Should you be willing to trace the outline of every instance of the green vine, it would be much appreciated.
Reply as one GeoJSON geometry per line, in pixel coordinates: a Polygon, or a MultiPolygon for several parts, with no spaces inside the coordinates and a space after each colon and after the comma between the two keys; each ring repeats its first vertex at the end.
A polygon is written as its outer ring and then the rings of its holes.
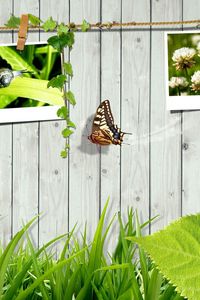
{"type": "MultiPolygon", "coordinates": [[[[59,23],[50,17],[45,21],[40,20],[39,18],[29,13],[29,24],[33,26],[40,26],[45,32],[49,32],[56,31],[56,34],[52,36],[47,40],[48,44],[54,48],[61,54],[63,71],[62,74],[58,75],[50,80],[46,86],[49,87],[58,88],[63,94],[64,105],[57,110],[57,116],[65,120],[66,122],[65,128],[62,131],[62,135],[65,140],[65,144],[60,154],[62,158],[66,158],[68,154],[69,147],[69,139],[70,135],[74,133],[73,129],[76,129],[76,125],[70,120],[69,112],[69,108],[68,104],[73,106],[77,103],[74,95],[72,91],[68,88],[67,84],[73,76],[73,69],[71,63],[64,61],[63,51],[68,48],[71,52],[74,42],[75,42],[74,33],[77,29],[76,25],[73,22],[66,26],[63,22],[59,23]]],[[[11,15],[5,26],[9,28],[19,28],[20,22],[20,18],[13,15],[11,15]]],[[[81,26],[81,30],[84,32],[90,28],[90,24],[84,19],[81,26]]]]}

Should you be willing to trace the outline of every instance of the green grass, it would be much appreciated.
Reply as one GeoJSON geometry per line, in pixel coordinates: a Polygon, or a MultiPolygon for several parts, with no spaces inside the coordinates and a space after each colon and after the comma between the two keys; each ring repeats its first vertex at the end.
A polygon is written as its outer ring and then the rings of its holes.
{"type": "Polygon", "coordinates": [[[39,299],[66,300],[127,300],[168,300],[183,299],[176,293],[174,288],[163,278],[143,251],[125,237],[129,236],[141,237],[143,228],[147,227],[152,220],[140,225],[137,214],[133,209],[129,209],[124,223],[119,213],[117,221],[119,224],[119,235],[118,240],[112,254],[107,254],[106,245],[109,231],[114,227],[114,217],[105,227],[105,219],[109,200],[107,201],[94,234],[92,241],[88,241],[87,236],[87,227],[79,239],[74,227],[70,233],[57,237],[39,249],[35,248],[28,232],[29,228],[37,219],[33,219],[18,232],[4,249],[0,248],[0,299],[5,300],[39,299]],[[58,243],[60,239],[65,239],[65,243],[57,259],[54,253],[55,249],[54,245],[58,243]]]}

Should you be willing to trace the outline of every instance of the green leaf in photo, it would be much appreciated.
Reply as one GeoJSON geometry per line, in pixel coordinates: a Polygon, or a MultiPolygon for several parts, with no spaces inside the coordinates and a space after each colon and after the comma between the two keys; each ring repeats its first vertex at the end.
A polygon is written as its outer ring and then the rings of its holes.
{"type": "Polygon", "coordinates": [[[61,90],[62,90],[65,83],[67,79],[65,75],[61,74],[62,75],[57,75],[57,76],[52,78],[48,83],[47,85],[48,89],[50,87],[57,88],[61,90]]]}
{"type": "Polygon", "coordinates": [[[7,107],[10,103],[11,103],[18,97],[14,96],[10,96],[0,95],[0,109],[7,107]]]}
{"type": "Polygon", "coordinates": [[[63,67],[66,74],[72,77],[73,75],[73,71],[72,66],[70,62],[66,62],[68,63],[63,63],[63,67]]]}
{"type": "Polygon", "coordinates": [[[66,98],[70,103],[71,104],[74,106],[76,103],[75,97],[73,93],[69,90],[69,91],[65,93],[65,96],[66,98]]]}
{"type": "Polygon", "coordinates": [[[82,32],[85,32],[89,30],[90,28],[90,24],[84,19],[82,23],[81,28],[82,32]]]}
{"type": "Polygon", "coordinates": [[[58,109],[57,114],[57,116],[61,118],[66,120],[68,116],[69,112],[67,107],[66,106],[62,106],[62,107],[58,109]]]}
{"type": "Polygon", "coordinates": [[[66,34],[69,30],[69,27],[62,22],[62,23],[57,26],[57,31],[58,35],[66,34]]]}
{"type": "Polygon", "coordinates": [[[28,18],[30,22],[33,26],[36,26],[40,24],[41,22],[41,21],[38,17],[31,14],[28,14],[28,18]]]}
{"type": "Polygon", "coordinates": [[[6,60],[8,64],[12,67],[13,70],[26,70],[32,72],[36,78],[40,78],[39,77],[38,71],[35,66],[28,62],[19,55],[21,54],[18,53],[12,48],[8,46],[1,46],[0,49],[0,57],[2,57],[2,59],[6,60]]]}
{"type": "Polygon", "coordinates": [[[57,89],[51,88],[47,88],[47,84],[48,82],[49,81],[30,78],[24,78],[26,77],[19,78],[19,77],[14,79],[8,87],[4,88],[0,88],[0,96],[16,97],[29,98],[46,103],[50,104],[51,105],[62,105],[64,104],[62,92],[57,89]]]}
{"type": "Polygon", "coordinates": [[[66,129],[63,129],[62,134],[64,138],[66,138],[70,136],[73,132],[73,131],[68,128],[64,128],[66,129]]]}
{"type": "Polygon", "coordinates": [[[44,31],[48,32],[46,31],[51,31],[55,30],[56,26],[57,26],[57,22],[56,21],[51,18],[53,17],[49,17],[44,23],[42,26],[42,27],[44,30],[44,31]]]}
{"type": "Polygon", "coordinates": [[[13,16],[15,15],[11,15],[9,19],[5,25],[7,27],[18,28],[20,24],[20,18],[18,17],[13,16]]]}
{"type": "Polygon", "coordinates": [[[157,232],[150,236],[142,237],[129,237],[128,239],[138,244],[148,253],[150,257],[155,263],[160,272],[175,286],[177,291],[184,297],[186,297],[190,300],[200,300],[200,291],[199,287],[200,279],[200,214],[183,217],[180,219],[172,223],[163,230],[157,232]]]}

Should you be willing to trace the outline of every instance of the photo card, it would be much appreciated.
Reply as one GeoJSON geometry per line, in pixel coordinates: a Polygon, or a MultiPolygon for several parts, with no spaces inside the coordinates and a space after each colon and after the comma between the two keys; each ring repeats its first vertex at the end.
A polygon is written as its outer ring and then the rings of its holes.
{"type": "Polygon", "coordinates": [[[166,90],[167,108],[169,110],[191,110],[200,109],[200,31],[186,32],[188,31],[178,31],[174,32],[169,32],[165,33],[165,53],[166,75],[165,73],[166,81],[165,86],[166,90]]]}
{"type": "Polygon", "coordinates": [[[57,119],[57,109],[64,104],[62,92],[57,88],[47,87],[49,80],[62,73],[61,60],[61,56],[59,52],[45,42],[39,42],[37,43],[26,44],[23,51],[16,50],[16,44],[0,45],[0,123],[21,122],[57,119]]]}

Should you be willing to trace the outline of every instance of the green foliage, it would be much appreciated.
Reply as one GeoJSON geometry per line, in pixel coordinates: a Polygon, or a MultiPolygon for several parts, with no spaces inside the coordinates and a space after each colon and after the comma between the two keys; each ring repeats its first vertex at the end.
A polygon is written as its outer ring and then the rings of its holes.
{"type": "Polygon", "coordinates": [[[109,231],[113,225],[114,217],[107,223],[105,219],[109,200],[107,200],[93,237],[92,242],[87,242],[87,232],[86,227],[80,239],[75,233],[75,226],[70,233],[58,237],[52,240],[39,249],[35,248],[27,230],[37,217],[32,220],[18,233],[14,237],[5,249],[0,249],[0,295],[2,300],[45,299],[51,299],[58,300],[65,299],[69,300],[73,299],[80,300],[132,300],[176,300],[184,299],[175,292],[174,287],[165,280],[163,278],[141,249],[139,247],[140,255],[136,254],[138,250],[135,244],[125,238],[128,236],[140,237],[142,228],[147,227],[150,221],[140,225],[138,219],[137,214],[134,214],[132,209],[128,211],[127,221],[124,224],[120,214],[118,214],[119,236],[114,253],[109,255],[105,252],[107,240],[109,240],[109,231]],[[65,237],[65,242],[61,251],[56,260],[52,245],[65,237]],[[26,240],[24,244],[21,240],[22,236],[26,231],[26,240]]]}
{"type": "Polygon", "coordinates": [[[19,27],[20,23],[20,18],[18,17],[13,16],[15,15],[11,15],[9,19],[5,25],[6,27],[17,28],[19,27]]]}
{"type": "Polygon", "coordinates": [[[46,31],[51,31],[55,30],[56,26],[57,26],[57,22],[55,20],[54,21],[52,17],[50,17],[43,23],[42,27],[44,30],[44,31],[48,32],[46,31]]]}
{"type": "Polygon", "coordinates": [[[57,35],[53,36],[48,39],[48,43],[54,47],[57,51],[61,53],[64,49],[66,47],[67,47],[71,48],[74,43],[74,33],[72,32],[66,32],[68,33],[64,33],[57,35]]]}
{"type": "Polygon", "coordinates": [[[58,35],[66,34],[69,30],[69,27],[63,23],[59,24],[57,27],[57,31],[58,35]]]}
{"type": "Polygon", "coordinates": [[[179,77],[184,78],[188,82],[187,86],[183,86],[181,85],[177,87],[169,87],[169,96],[178,96],[182,94],[185,96],[194,95],[200,95],[200,89],[192,89],[192,82],[191,80],[194,73],[200,70],[200,60],[199,51],[200,33],[186,33],[184,34],[169,34],[168,37],[168,75],[169,81],[173,77],[179,77]],[[185,67],[183,66],[179,68],[176,67],[176,63],[172,59],[173,55],[175,51],[182,48],[189,48],[195,50],[196,54],[192,58],[183,56],[180,61],[190,62],[185,67]]]}
{"type": "Polygon", "coordinates": [[[65,75],[61,74],[62,75],[58,75],[50,80],[47,85],[48,89],[50,87],[57,88],[61,90],[63,89],[64,83],[65,83],[67,78],[66,77],[65,75]]]}
{"type": "Polygon", "coordinates": [[[62,106],[62,107],[58,109],[57,114],[58,117],[65,119],[67,119],[69,112],[67,107],[66,106],[62,106]]]}
{"type": "Polygon", "coordinates": [[[63,129],[62,134],[64,138],[66,138],[70,136],[73,132],[73,131],[68,128],[64,128],[66,129],[63,129]]]}
{"type": "Polygon", "coordinates": [[[65,96],[68,101],[74,106],[76,103],[75,97],[73,93],[69,90],[66,94],[65,92],[65,96]]]}
{"type": "MultiPolygon", "coordinates": [[[[42,24],[41,26],[44,31],[53,31],[57,29],[57,34],[52,36],[48,40],[48,44],[52,46],[54,49],[62,55],[65,48],[71,49],[74,43],[74,31],[76,30],[76,26],[74,23],[70,23],[69,26],[65,25],[62,21],[59,25],[51,16],[46,21],[42,22],[38,17],[31,14],[29,14],[29,23],[34,26],[42,24]]],[[[0,53],[0,56],[8,62],[14,70],[21,70],[25,69],[33,73],[36,78],[41,79],[48,79],[53,63],[53,57],[54,53],[50,47],[48,50],[48,59],[45,63],[44,67],[39,73],[32,63],[33,56],[33,52],[29,51],[27,54],[26,59],[24,59],[17,53],[10,53],[10,49],[4,49],[5,54],[0,53]]],[[[63,98],[67,101],[74,106],[76,102],[74,94],[70,91],[66,92],[66,88],[65,84],[68,79],[73,76],[73,71],[72,66],[70,62],[63,62],[63,66],[64,74],[59,74],[55,76],[48,82],[47,87],[57,88],[63,92],[63,98]]],[[[58,111],[58,116],[66,120],[66,127],[63,131],[62,134],[66,140],[64,148],[61,152],[61,157],[66,157],[68,152],[69,146],[67,138],[70,136],[73,131],[69,128],[76,128],[76,125],[70,120],[69,115],[69,111],[62,107],[58,111]]],[[[5,107],[14,101],[15,101],[18,94],[14,95],[15,89],[9,90],[12,91],[11,95],[0,95],[0,106],[1,108],[5,107]]],[[[11,27],[18,28],[20,23],[20,18],[16,17],[12,15],[5,26],[11,27]]],[[[86,32],[90,26],[84,19],[82,26],[82,30],[86,32]]],[[[38,52],[38,58],[42,60],[42,48],[38,52]]],[[[58,99],[53,101],[58,103],[60,103],[60,99],[58,99]]],[[[37,106],[43,105],[42,102],[38,102],[37,106]]],[[[30,99],[29,104],[33,100],[30,99]]],[[[52,100],[48,100],[49,104],[52,100]]],[[[24,52],[26,54],[26,47],[24,52]]],[[[2,46],[0,50],[1,52],[2,46]]]]}
{"type": "Polygon", "coordinates": [[[73,75],[73,71],[72,66],[70,62],[66,62],[68,63],[63,63],[63,69],[64,67],[65,74],[69,75],[71,78],[73,75]]]}
{"type": "Polygon", "coordinates": [[[200,299],[199,285],[200,279],[200,260],[199,256],[200,250],[200,214],[187,216],[174,222],[164,229],[150,236],[144,237],[131,237],[130,240],[139,244],[150,256],[164,276],[168,279],[175,285],[177,290],[185,297],[192,300],[196,300],[200,299]]]}
{"type": "Polygon", "coordinates": [[[49,45],[41,45],[37,46],[33,45],[29,45],[24,49],[23,53],[20,53],[15,49],[8,46],[4,46],[0,47],[0,56],[3,61],[3,66],[7,68],[7,65],[14,70],[26,70],[30,72],[37,80],[31,78],[29,73],[24,74],[22,78],[17,78],[11,82],[10,86],[5,89],[0,89],[0,108],[6,108],[9,104],[9,107],[20,107],[41,106],[47,103],[51,105],[63,105],[63,101],[61,93],[53,89],[47,90],[47,81],[49,78],[52,71],[55,73],[55,69],[54,65],[58,58],[58,53],[49,45]],[[35,60],[38,60],[36,65],[35,60]]]}
{"type": "Polygon", "coordinates": [[[40,24],[41,22],[41,20],[37,17],[31,14],[28,14],[28,18],[30,23],[32,24],[30,25],[36,26],[40,24]]]}
{"type": "Polygon", "coordinates": [[[82,32],[85,32],[89,30],[90,28],[90,24],[84,19],[82,23],[81,28],[82,32]]]}
{"type": "Polygon", "coordinates": [[[9,103],[5,101],[7,101],[11,100],[12,101],[16,99],[16,97],[28,98],[31,97],[31,98],[41,102],[44,104],[47,103],[50,105],[63,105],[64,102],[62,93],[57,89],[48,89],[47,86],[48,82],[49,81],[30,78],[24,78],[16,78],[11,82],[10,86],[6,87],[5,89],[1,88],[0,91],[0,102],[2,102],[2,106],[9,103]],[[7,94],[8,98],[3,102],[4,98],[7,94]]]}

